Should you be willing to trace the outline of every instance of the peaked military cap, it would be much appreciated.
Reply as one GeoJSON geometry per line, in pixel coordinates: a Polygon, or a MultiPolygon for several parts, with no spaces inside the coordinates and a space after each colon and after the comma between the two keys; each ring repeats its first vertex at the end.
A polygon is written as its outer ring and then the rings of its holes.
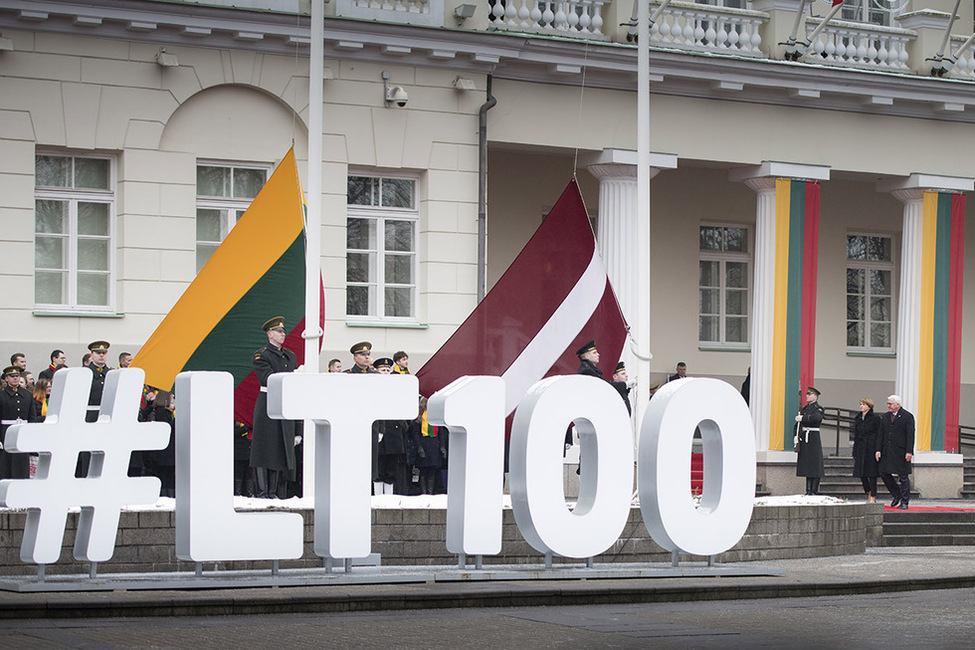
{"type": "Polygon", "coordinates": [[[625,367],[625,363],[621,360],[617,365],[615,371],[617,373],[626,369],[625,367]]]}
{"type": "Polygon", "coordinates": [[[9,366],[4,369],[2,373],[3,377],[15,375],[19,376],[21,373],[20,369],[16,366],[9,366]]]}
{"type": "Polygon", "coordinates": [[[373,365],[377,370],[381,368],[392,368],[393,364],[393,360],[387,357],[383,357],[375,360],[373,365]]]}
{"type": "Polygon", "coordinates": [[[269,319],[262,325],[262,329],[266,332],[275,329],[285,330],[285,318],[282,316],[277,316],[269,319]]]}
{"type": "Polygon", "coordinates": [[[585,344],[576,351],[577,356],[581,356],[586,353],[596,349],[596,345],[593,339],[585,344]]]}
{"type": "Polygon", "coordinates": [[[808,394],[815,394],[817,397],[821,395],[820,391],[816,388],[813,386],[808,386],[806,392],[808,394]]]}
{"type": "Polygon", "coordinates": [[[87,347],[90,352],[107,352],[110,346],[109,342],[103,340],[99,340],[90,343],[87,347]]]}
{"type": "Polygon", "coordinates": [[[354,355],[361,353],[366,353],[371,352],[372,348],[371,342],[367,341],[362,341],[353,345],[350,349],[350,353],[354,355]]]}

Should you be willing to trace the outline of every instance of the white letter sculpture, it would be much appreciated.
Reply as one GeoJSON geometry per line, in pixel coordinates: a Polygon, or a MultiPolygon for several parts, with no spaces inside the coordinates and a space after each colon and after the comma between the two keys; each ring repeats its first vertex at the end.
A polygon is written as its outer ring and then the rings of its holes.
{"type": "Polygon", "coordinates": [[[63,369],[54,375],[49,411],[44,422],[13,425],[6,432],[6,449],[10,452],[31,452],[40,454],[35,479],[0,480],[0,506],[28,509],[20,557],[25,563],[50,564],[59,560],[69,506],[81,506],[73,554],[76,560],[100,562],[109,560],[113,555],[121,507],[128,505],[147,505],[157,502],[161,485],[159,479],[150,477],[131,478],[127,476],[131,451],[163,449],[168,445],[170,430],[166,423],[139,423],[137,417],[144,380],[144,371],[136,368],[111,370],[106,377],[98,422],[86,423],[85,418],[92,379],[92,370],[83,367],[63,369]],[[91,452],[89,472],[86,478],[75,478],[76,462],[81,451],[91,452]]]}
{"type": "Polygon", "coordinates": [[[176,481],[178,498],[176,502],[176,555],[181,560],[198,562],[232,560],[296,559],[303,555],[303,519],[299,513],[236,513],[233,502],[233,376],[225,372],[186,372],[177,375],[176,394],[180,396],[176,427],[176,481]]]}
{"type": "Polygon", "coordinates": [[[749,411],[739,392],[722,380],[703,378],[689,378],[666,383],[650,400],[641,428],[639,443],[638,481],[641,509],[645,525],[652,538],[664,549],[702,556],[715,555],[730,549],[741,539],[750,521],[754,499],[756,458],[753,426],[749,411]],[[704,489],[700,505],[697,509],[690,494],[690,471],[692,444],[695,428],[700,428],[704,450],[704,489]]]}
{"type": "Polygon", "coordinates": [[[482,376],[466,376],[455,381],[432,396],[428,404],[428,422],[449,427],[449,440],[446,547],[450,553],[473,555],[496,555],[502,551],[502,526],[504,454],[504,413],[505,383],[500,377],[482,376]]]}
{"type": "Polygon", "coordinates": [[[418,381],[413,375],[359,375],[336,373],[315,374],[275,373],[268,379],[268,412],[270,417],[315,421],[315,507],[314,550],[319,557],[336,558],[366,558],[371,552],[371,453],[372,423],[377,420],[414,419],[418,411],[418,381]]]}
{"type": "Polygon", "coordinates": [[[565,557],[582,558],[595,556],[610,548],[623,531],[629,514],[633,482],[633,447],[630,423],[625,406],[616,390],[607,382],[591,377],[575,375],[548,378],[536,383],[529,391],[516,411],[512,428],[509,463],[512,503],[517,525],[525,538],[535,550],[565,557]],[[563,487],[563,447],[566,428],[572,421],[580,433],[581,447],[580,493],[576,508],[571,512],[566,508],[563,487]]]}

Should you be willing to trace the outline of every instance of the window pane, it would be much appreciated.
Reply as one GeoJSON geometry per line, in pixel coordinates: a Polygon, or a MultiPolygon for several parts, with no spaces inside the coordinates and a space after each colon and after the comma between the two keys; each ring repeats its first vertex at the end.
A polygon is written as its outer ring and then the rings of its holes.
{"type": "Polygon", "coordinates": [[[78,234],[82,235],[105,236],[109,236],[109,205],[105,203],[100,203],[78,202],[78,234]]]}
{"type": "Polygon", "coordinates": [[[854,321],[849,321],[847,324],[847,345],[853,347],[861,347],[864,345],[862,323],[854,321]]]}
{"type": "Polygon", "coordinates": [[[374,233],[375,229],[375,221],[370,219],[352,218],[347,219],[347,248],[351,250],[375,250],[376,246],[376,242],[374,233]]]}
{"type": "Polygon", "coordinates": [[[865,318],[864,309],[864,302],[862,296],[847,295],[847,320],[862,320],[865,318]]]}
{"type": "Polygon", "coordinates": [[[43,200],[37,200],[35,203],[35,232],[40,233],[66,233],[66,221],[68,206],[67,201],[43,200]]]}
{"type": "Polygon", "coordinates": [[[83,305],[94,305],[103,306],[108,304],[108,276],[101,274],[79,274],[78,279],[78,304],[83,305]]]}
{"type": "Polygon", "coordinates": [[[891,347],[890,329],[891,325],[886,323],[880,324],[875,323],[871,325],[870,345],[874,347],[880,347],[887,348],[891,347]]]}
{"type": "Polygon", "coordinates": [[[217,247],[216,245],[202,244],[198,244],[196,248],[196,270],[198,274],[201,271],[212,255],[216,251],[217,247]]]}
{"type": "Polygon", "coordinates": [[[109,267],[108,241],[103,239],[78,239],[78,270],[108,271],[109,267]]]}
{"type": "Polygon", "coordinates": [[[42,237],[38,236],[35,240],[35,268],[40,269],[62,269],[66,268],[64,244],[65,239],[58,237],[42,237]]]}
{"type": "Polygon", "coordinates": [[[871,288],[872,295],[886,296],[891,294],[891,288],[890,284],[891,276],[891,271],[875,270],[871,270],[870,274],[871,288]]]}
{"type": "Polygon", "coordinates": [[[747,315],[747,291],[736,290],[734,291],[728,291],[726,295],[726,314],[730,315],[741,316],[747,315]]]}
{"type": "Polygon", "coordinates": [[[719,273],[720,263],[716,261],[701,261],[699,264],[699,286],[704,287],[719,287],[719,273]]]}
{"type": "Polygon", "coordinates": [[[855,260],[859,260],[866,259],[866,242],[864,237],[852,235],[847,235],[847,253],[848,259],[855,260]]]}
{"type": "Polygon", "coordinates": [[[197,166],[197,196],[225,197],[230,197],[230,169],[225,167],[207,166],[197,166]]]}
{"type": "Polygon", "coordinates": [[[700,306],[699,311],[701,315],[710,314],[715,314],[719,313],[719,291],[712,289],[701,289],[699,292],[699,296],[700,306]]]}
{"type": "Polygon", "coordinates": [[[385,292],[385,315],[393,317],[412,317],[412,288],[386,287],[385,292]]]}
{"type": "Polygon", "coordinates": [[[370,282],[374,281],[374,274],[372,271],[372,264],[373,254],[367,253],[353,253],[347,253],[347,282],[370,282]]]}
{"type": "Polygon", "coordinates": [[[708,342],[715,342],[719,341],[718,316],[701,316],[699,319],[699,341],[708,342]]]}
{"type": "Polygon", "coordinates": [[[46,272],[38,271],[35,275],[35,302],[42,304],[63,304],[64,302],[66,273],[46,272]]]}
{"type": "Polygon", "coordinates": [[[871,298],[870,305],[870,315],[871,321],[891,322],[890,298],[871,298]]]}
{"type": "Polygon", "coordinates": [[[350,176],[348,180],[347,193],[347,203],[351,205],[377,205],[373,192],[373,179],[368,177],[350,176]]]}
{"type": "Polygon", "coordinates": [[[747,288],[748,284],[747,270],[748,264],[740,262],[726,262],[726,287],[733,288],[747,288]]]}
{"type": "Polygon", "coordinates": [[[856,294],[861,294],[865,292],[865,287],[864,283],[865,273],[864,269],[857,269],[847,268],[847,293],[856,294]]]}
{"type": "Polygon", "coordinates": [[[266,172],[260,169],[247,169],[235,168],[233,171],[233,196],[236,198],[252,199],[256,197],[265,182],[266,172]]]}
{"type": "Polygon", "coordinates": [[[196,236],[197,242],[219,242],[222,240],[221,231],[221,225],[225,211],[216,209],[211,209],[197,208],[196,236]]]}
{"type": "Polygon", "coordinates": [[[867,258],[874,261],[891,261],[891,239],[887,237],[868,237],[868,244],[867,258]]]}
{"type": "Polygon", "coordinates": [[[414,208],[413,194],[414,184],[413,180],[401,179],[388,179],[382,179],[382,206],[386,207],[409,208],[414,208]]]}
{"type": "Polygon", "coordinates": [[[414,257],[405,255],[386,255],[385,260],[385,282],[393,284],[413,284],[413,279],[412,274],[413,266],[412,261],[414,257]]]}
{"type": "Polygon", "coordinates": [[[42,156],[38,155],[35,160],[35,184],[39,187],[70,187],[70,167],[71,159],[66,157],[54,156],[42,156]]]}
{"type": "Polygon", "coordinates": [[[370,288],[363,286],[347,286],[347,315],[369,315],[369,296],[370,288]]]}
{"type": "Polygon", "coordinates": [[[385,220],[385,249],[388,251],[411,252],[414,250],[413,243],[413,221],[401,221],[385,220]]]}
{"type": "Polygon", "coordinates": [[[105,159],[74,158],[74,187],[85,189],[93,189],[108,190],[110,179],[110,168],[109,161],[105,159]]]}
{"type": "Polygon", "coordinates": [[[742,343],[747,342],[747,318],[737,317],[726,318],[726,342],[742,343]]]}
{"type": "Polygon", "coordinates": [[[747,252],[747,230],[740,228],[725,228],[725,250],[732,252],[747,252]]]}
{"type": "Polygon", "coordinates": [[[700,250],[708,250],[721,251],[721,229],[713,227],[700,227],[700,250]]]}

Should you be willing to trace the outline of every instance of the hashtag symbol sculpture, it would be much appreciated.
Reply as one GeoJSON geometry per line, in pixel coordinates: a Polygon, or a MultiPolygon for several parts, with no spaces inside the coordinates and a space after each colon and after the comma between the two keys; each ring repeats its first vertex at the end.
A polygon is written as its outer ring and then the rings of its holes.
{"type": "Polygon", "coordinates": [[[6,449],[11,452],[31,452],[39,455],[35,479],[0,480],[0,505],[11,508],[27,509],[28,513],[20,555],[22,561],[38,564],[52,564],[60,558],[68,510],[72,505],[81,507],[73,553],[75,560],[103,562],[113,555],[121,508],[128,505],[152,504],[158,500],[161,484],[155,477],[128,478],[129,459],[133,450],[158,450],[169,445],[170,427],[162,422],[137,422],[144,376],[143,369],[131,368],[112,370],[107,375],[98,422],[86,423],[85,418],[93,373],[86,367],[62,369],[55,374],[48,413],[44,422],[12,425],[6,433],[6,449]],[[86,478],[75,478],[76,461],[83,450],[91,453],[89,472],[86,478]]]}

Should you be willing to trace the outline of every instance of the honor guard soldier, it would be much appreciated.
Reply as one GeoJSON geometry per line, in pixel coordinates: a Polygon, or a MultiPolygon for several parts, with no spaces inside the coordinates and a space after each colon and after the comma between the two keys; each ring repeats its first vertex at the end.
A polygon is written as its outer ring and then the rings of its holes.
{"type": "MultiPolygon", "coordinates": [[[[107,354],[110,344],[102,339],[91,343],[87,346],[89,351],[89,361],[87,366],[92,372],[93,378],[89,396],[86,422],[97,422],[99,415],[99,411],[104,389],[106,376],[110,369],[106,364],[107,354]]],[[[91,458],[90,452],[81,452],[76,466],[76,478],[87,477],[91,458]]]]}
{"type": "Polygon", "coordinates": [[[797,430],[794,440],[797,453],[797,476],[806,476],[806,495],[818,495],[820,480],[825,474],[820,428],[826,412],[817,400],[821,393],[814,386],[808,386],[806,393],[807,403],[796,416],[797,430]]]}
{"type": "Polygon", "coordinates": [[[628,375],[623,361],[620,361],[616,367],[611,384],[619,393],[626,407],[629,414],[632,414],[631,405],[629,398],[630,387],[628,375]]]}
{"type": "Polygon", "coordinates": [[[297,368],[296,356],[293,352],[283,347],[287,334],[283,315],[266,320],[262,328],[267,335],[268,343],[254,353],[252,364],[256,376],[260,383],[260,390],[254,408],[250,466],[256,468],[257,488],[257,498],[285,498],[288,480],[295,481],[297,471],[295,448],[299,433],[295,421],[269,418],[267,411],[267,385],[269,376],[275,373],[292,372],[297,368]]]}
{"type": "MultiPolygon", "coordinates": [[[[3,370],[3,386],[0,390],[0,447],[6,444],[6,433],[11,425],[27,422],[41,422],[40,407],[29,391],[21,386],[21,372],[17,366],[10,366],[3,370]]],[[[3,449],[0,453],[0,479],[17,478],[29,478],[29,454],[12,454],[3,449]]]]}
{"type": "Polygon", "coordinates": [[[374,373],[378,372],[372,365],[372,360],[371,356],[372,344],[366,340],[355,344],[350,349],[350,353],[353,355],[354,365],[343,372],[353,374],[361,374],[374,373]]]}

